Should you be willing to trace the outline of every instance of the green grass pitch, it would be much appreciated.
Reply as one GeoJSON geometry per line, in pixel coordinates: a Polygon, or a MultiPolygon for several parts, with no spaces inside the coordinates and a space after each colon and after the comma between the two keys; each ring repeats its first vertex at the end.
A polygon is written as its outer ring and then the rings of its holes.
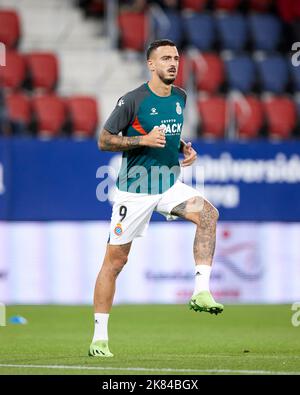
{"type": "Polygon", "coordinates": [[[109,322],[110,336],[110,349],[116,355],[112,358],[92,358],[87,356],[88,348],[93,332],[93,314],[92,307],[86,306],[8,306],[6,311],[7,319],[14,315],[23,315],[29,322],[25,325],[18,325],[7,322],[7,327],[0,327],[0,374],[58,374],[62,375],[79,374],[115,375],[162,374],[190,374],[194,375],[211,374],[300,374],[300,326],[294,327],[291,322],[292,313],[290,305],[226,305],[223,313],[217,316],[191,311],[184,305],[118,305],[113,307],[109,322]]]}

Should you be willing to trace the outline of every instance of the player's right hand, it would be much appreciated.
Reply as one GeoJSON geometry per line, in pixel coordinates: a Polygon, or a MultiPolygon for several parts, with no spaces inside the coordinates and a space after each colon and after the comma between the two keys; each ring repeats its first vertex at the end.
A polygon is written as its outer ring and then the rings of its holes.
{"type": "Polygon", "coordinates": [[[148,134],[142,137],[142,144],[146,146],[151,147],[164,148],[166,144],[166,140],[163,128],[156,126],[155,126],[148,134]]]}

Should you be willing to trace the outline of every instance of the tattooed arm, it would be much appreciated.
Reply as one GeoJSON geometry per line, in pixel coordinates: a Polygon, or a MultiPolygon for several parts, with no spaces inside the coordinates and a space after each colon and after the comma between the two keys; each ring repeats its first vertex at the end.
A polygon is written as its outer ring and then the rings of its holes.
{"type": "Polygon", "coordinates": [[[159,127],[154,127],[150,133],[142,136],[135,136],[129,137],[125,136],[121,136],[109,133],[107,130],[103,129],[100,135],[98,142],[98,146],[100,150],[107,151],[125,151],[141,147],[142,146],[146,146],[159,148],[163,148],[166,142],[164,134],[159,127]]]}
{"type": "Polygon", "coordinates": [[[141,140],[142,136],[137,136],[129,137],[121,136],[109,133],[107,130],[103,129],[100,135],[100,137],[98,141],[98,146],[100,150],[107,151],[126,151],[132,149],[137,148],[141,146],[141,140]]]}

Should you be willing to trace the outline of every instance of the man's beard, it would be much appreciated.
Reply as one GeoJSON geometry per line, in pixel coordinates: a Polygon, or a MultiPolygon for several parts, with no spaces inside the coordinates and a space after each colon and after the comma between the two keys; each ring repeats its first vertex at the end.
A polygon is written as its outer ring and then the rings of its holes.
{"type": "Polygon", "coordinates": [[[170,85],[175,81],[176,77],[176,76],[173,78],[169,78],[163,77],[165,76],[161,73],[158,73],[158,76],[163,83],[167,85],[170,85]]]}

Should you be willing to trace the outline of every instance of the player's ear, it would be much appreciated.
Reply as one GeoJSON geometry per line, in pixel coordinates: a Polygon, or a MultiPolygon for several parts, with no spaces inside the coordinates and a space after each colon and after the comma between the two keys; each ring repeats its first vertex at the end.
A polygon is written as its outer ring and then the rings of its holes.
{"type": "Polygon", "coordinates": [[[151,71],[154,71],[155,70],[153,61],[151,58],[147,60],[148,69],[151,71]]]}

